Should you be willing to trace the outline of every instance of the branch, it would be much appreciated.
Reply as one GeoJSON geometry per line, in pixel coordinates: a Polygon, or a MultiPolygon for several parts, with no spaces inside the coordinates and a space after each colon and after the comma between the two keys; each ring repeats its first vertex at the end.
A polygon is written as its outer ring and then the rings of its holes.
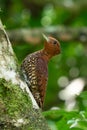
{"type": "Polygon", "coordinates": [[[29,130],[27,129],[38,130],[50,130],[43,116],[42,116],[38,106],[29,89],[26,83],[22,80],[20,76],[16,58],[12,48],[8,37],[0,20],[0,129],[7,129],[11,130],[14,129],[18,129],[25,130],[23,129],[29,130]]]}
{"type": "Polygon", "coordinates": [[[87,42],[87,27],[77,28],[73,28],[61,26],[60,27],[58,26],[54,27],[56,26],[52,27],[42,28],[26,29],[22,28],[24,29],[9,30],[8,33],[9,37],[12,42],[20,42],[22,41],[34,44],[37,44],[42,42],[42,37],[41,33],[44,33],[48,35],[52,35],[61,41],[69,42],[70,41],[79,41],[83,43],[87,42]]]}

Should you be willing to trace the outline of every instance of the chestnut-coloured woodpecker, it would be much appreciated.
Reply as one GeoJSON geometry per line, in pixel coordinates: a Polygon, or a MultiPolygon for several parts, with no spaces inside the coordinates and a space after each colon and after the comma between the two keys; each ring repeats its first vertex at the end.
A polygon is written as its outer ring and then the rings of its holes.
{"type": "Polygon", "coordinates": [[[47,83],[48,77],[48,63],[50,59],[54,56],[59,54],[61,50],[60,48],[60,44],[59,41],[52,37],[47,37],[43,34],[44,39],[45,37],[44,47],[43,49],[28,55],[23,61],[21,66],[21,70],[22,70],[24,76],[30,90],[34,97],[36,101],[40,108],[41,107],[42,109],[43,105],[43,104],[45,96],[47,83]]]}

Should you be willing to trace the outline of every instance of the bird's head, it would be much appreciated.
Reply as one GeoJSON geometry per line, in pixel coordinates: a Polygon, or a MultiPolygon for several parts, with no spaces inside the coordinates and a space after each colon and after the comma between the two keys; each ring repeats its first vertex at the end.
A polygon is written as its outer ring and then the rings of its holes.
{"type": "Polygon", "coordinates": [[[45,38],[45,45],[44,49],[47,53],[47,54],[51,56],[51,57],[56,55],[60,53],[61,51],[60,45],[59,41],[52,37],[46,37],[43,33],[43,37],[45,38]]]}

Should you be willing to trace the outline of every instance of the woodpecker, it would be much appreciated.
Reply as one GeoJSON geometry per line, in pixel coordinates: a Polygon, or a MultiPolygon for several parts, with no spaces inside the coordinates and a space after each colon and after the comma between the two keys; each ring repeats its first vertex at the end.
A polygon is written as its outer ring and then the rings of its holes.
{"type": "Polygon", "coordinates": [[[43,34],[44,39],[45,37],[44,48],[38,51],[28,55],[23,61],[21,65],[21,69],[27,83],[29,88],[35,99],[39,107],[42,108],[43,106],[46,90],[47,83],[48,77],[48,63],[50,59],[54,56],[59,54],[61,52],[60,45],[59,41],[52,37],[47,37],[47,36],[43,34]]]}

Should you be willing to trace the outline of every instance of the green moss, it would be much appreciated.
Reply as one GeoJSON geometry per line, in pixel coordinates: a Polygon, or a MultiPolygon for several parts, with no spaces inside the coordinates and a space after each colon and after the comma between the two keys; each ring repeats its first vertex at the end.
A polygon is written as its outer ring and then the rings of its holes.
{"type": "Polygon", "coordinates": [[[0,129],[9,130],[20,130],[18,129],[23,130],[50,130],[46,122],[46,121],[42,115],[40,110],[39,109],[37,110],[33,108],[32,109],[32,104],[30,99],[29,98],[29,97],[26,92],[23,92],[20,88],[19,86],[15,85],[14,85],[10,82],[5,81],[7,80],[1,79],[0,80],[0,129]],[[16,121],[18,120],[16,119],[23,119],[23,124],[17,127],[14,124],[13,120],[16,121]]]}
{"type": "MultiPolygon", "coordinates": [[[[24,114],[29,110],[29,107],[31,107],[31,103],[30,99],[29,99],[27,94],[20,89],[19,86],[15,85],[14,85],[10,82],[5,81],[4,79],[0,79],[0,106],[3,106],[5,110],[5,114],[8,114],[11,118],[14,117],[18,118],[22,116],[24,114]]],[[[2,115],[1,111],[0,112],[2,115]]]]}

